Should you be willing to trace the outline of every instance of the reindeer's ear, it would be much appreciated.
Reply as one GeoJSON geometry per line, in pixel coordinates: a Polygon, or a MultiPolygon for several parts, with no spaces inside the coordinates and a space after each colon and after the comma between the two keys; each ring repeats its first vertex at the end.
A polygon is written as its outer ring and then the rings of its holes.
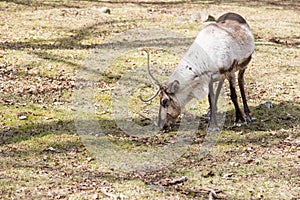
{"type": "Polygon", "coordinates": [[[169,93],[173,93],[173,94],[177,92],[179,88],[180,84],[178,80],[176,80],[172,82],[167,89],[168,94],[169,93]]]}

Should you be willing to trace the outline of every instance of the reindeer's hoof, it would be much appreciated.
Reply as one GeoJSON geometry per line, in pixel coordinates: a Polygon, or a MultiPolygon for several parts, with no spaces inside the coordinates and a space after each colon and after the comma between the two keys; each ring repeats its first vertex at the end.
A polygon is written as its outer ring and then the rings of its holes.
{"type": "Polygon", "coordinates": [[[208,127],[207,130],[208,133],[216,132],[220,132],[220,128],[218,127],[208,127]]]}
{"type": "Polygon", "coordinates": [[[247,126],[247,121],[243,122],[240,124],[243,128],[243,126],[247,126]]]}
{"type": "Polygon", "coordinates": [[[252,122],[256,122],[258,120],[254,117],[252,117],[251,120],[252,122]]]}
{"type": "Polygon", "coordinates": [[[257,121],[258,120],[254,117],[247,117],[246,120],[248,123],[257,121]]]}
{"type": "Polygon", "coordinates": [[[243,122],[235,122],[232,127],[233,128],[238,127],[242,127],[247,126],[247,121],[243,122]]]}

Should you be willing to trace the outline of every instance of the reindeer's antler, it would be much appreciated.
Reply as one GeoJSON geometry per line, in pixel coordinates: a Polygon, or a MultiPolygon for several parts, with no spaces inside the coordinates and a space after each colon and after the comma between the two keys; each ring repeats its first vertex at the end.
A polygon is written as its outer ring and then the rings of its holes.
{"type": "Polygon", "coordinates": [[[143,99],[140,94],[138,97],[139,97],[141,101],[146,102],[148,102],[152,100],[159,94],[160,90],[159,88],[154,95],[148,99],[143,99]]]}
{"type": "Polygon", "coordinates": [[[150,80],[153,86],[157,88],[161,88],[161,85],[157,79],[151,74],[150,69],[150,54],[148,50],[144,50],[147,54],[147,72],[150,80]]]}
{"type": "Polygon", "coordinates": [[[140,100],[144,102],[148,102],[152,100],[159,94],[161,87],[161,85],[157,79],[151,74],[150,69],[150,54],[148,50],[144,50],[147,54],[147,70],[148,76],[153,86],[157,88],[157,90],[155,94],[151,97],[148,99],[146,99],[146,100],[141,97],[141,95],[139,96],[140,100]]]}

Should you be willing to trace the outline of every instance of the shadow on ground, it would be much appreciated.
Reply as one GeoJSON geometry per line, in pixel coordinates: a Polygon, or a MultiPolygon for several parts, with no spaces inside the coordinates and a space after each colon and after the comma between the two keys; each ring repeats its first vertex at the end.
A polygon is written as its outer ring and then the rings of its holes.
{"type": "MultiPolygon", "coordinates": [[[[228,130],[236,132],[243,132],[243,134],[254,132],[269,132],[281,130],[291,130],[295,129],[299,126],[300,122],[300,103],[288,101],[278,104],[274,104],[272,108],[267,108],[262,105],[255,107],[250,107],[251,111],[258,120],[245,126],[233,128],[228,128],[233,124],[234,114],[235,110],[230,110],[227,112],[225,126],[223,130],[227,131],[228,130]]],[[[53,134],[76,134],[76,128],[73,121],[53,121],[55,122],[33,124],[33,123],[22,127],[14,128],[9,128],[9,129],[0,131],[1,140],[0,141],[0,145],[3,145],[18,142],[36,137],[43,136],[50,133],[53,134]]],[[[127,135],[119,128],[114,120],[101,119],[101,115],[98,122],[102,132],[108,134],[114,135],[118,137],[127,135]]],[[[201,119],[199,130],[205,130],[207,124],[205,119],[201,119]]],[[[256,142],[259,144],[259,140],[257,141],[249,141],[249,143],[256,142]]],[[[288,137],[285,135],[278,135],[278,137],[288,137]]],[[[139,122],[141,119],[134,119],[134,121],[139,122]]],[[[129,139],[131,137],[126,137],[129,139]]]]}

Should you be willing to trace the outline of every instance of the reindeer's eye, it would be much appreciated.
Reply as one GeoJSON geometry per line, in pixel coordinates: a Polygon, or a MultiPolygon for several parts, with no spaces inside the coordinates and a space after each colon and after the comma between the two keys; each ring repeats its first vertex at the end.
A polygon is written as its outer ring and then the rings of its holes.
{"type": "Polygon", "coordinates": [[[163,107],[166,107],[168,103],[168,99],[166,98],[164,99],[162,99],[161,104],[163,107]]]}
{"type": "Polygon", "coordinates": [[[199,77],[200,76],[196,75],[195,74],[194,79],[198,79],[199,77]]]}

